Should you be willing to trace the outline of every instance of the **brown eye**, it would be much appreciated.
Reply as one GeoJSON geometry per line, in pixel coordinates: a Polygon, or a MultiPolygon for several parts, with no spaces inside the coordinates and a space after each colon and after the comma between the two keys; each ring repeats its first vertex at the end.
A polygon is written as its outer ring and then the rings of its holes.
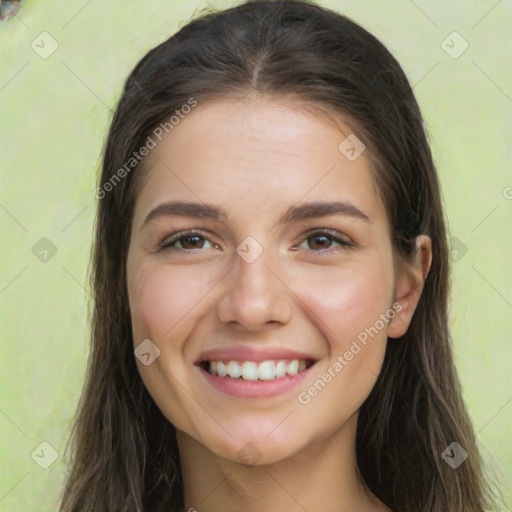
{"type": "Polygon", "coordinates": [[[181,237],[178,241],[184,249],[192,249],[201,248],[204,243],[204,238],[200,236],[196,235],[188,235],[190,236],[181,237]]]}
{"type": "Polygon", "coordinates": [[[322,234],[316,234],[311,236],[306,239],[310,242],[308,246],[312,249],[327,249],[331,246],[332,240],[332,239],[322,234]]]}
{"type": "Polygon", "coordinates": [[[188,251],[207,248],[204,243],[209,243],[214,246],[211,241],[200,233],[193,231],[189,232],[184,232],[176,233],[165,239],[159,246],[159,250],[174,249],[184,251],[188,251]]]}
{"type": "Polygon", "coordinates": [[[342,237],[338,234],[336,232],[332,233],[329,231],[318,231],[313,233],[309,234],[305,241],[307,244],[307,248],[312,250],[315,252],[319,252],[328,251],[332,246],[334,242],[344,247],[354,247],[354,244],[349,240],[342,237]]]}

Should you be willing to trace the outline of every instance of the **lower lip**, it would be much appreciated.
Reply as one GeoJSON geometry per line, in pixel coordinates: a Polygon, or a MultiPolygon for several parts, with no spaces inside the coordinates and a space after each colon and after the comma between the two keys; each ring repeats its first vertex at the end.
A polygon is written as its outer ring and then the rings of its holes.
{"type": "Polygon", "coordinates": [[[255,381],[245,380],[241,378],[235,379],[228,377],[221,377],[211,374],[201,366],[197,366],[201,373],[212,386],[229,395],[240,397],[253,398],[270,397],[279,395],[287,392],[299,385],[307,375],[311,367],[302,371],[295,375],[283,377],[268,381],[255,380],[255,381]]]}

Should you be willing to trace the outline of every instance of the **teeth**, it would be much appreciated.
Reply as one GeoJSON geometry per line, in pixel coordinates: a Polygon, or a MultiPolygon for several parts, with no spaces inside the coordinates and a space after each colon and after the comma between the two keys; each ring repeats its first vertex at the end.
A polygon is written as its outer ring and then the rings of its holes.
{"type": "Polygon", "coordinates": [[[221,361],[208,361],[206,368],[210,374],[222,377],[228,376],[235,379],[241,378],[244,380],[254,381],[259,380],[266,381],[284,377],[287,375],[292,376],[305,370],[308,366],[306,360],[292,359],[294,360],[266,360],[259,363],[252,361],[245,361],[243,362],[231,360],[227,362],[221,361]]]}
{"type": "Polygon", "coordinates": [[[218,361],[217,364],[217,374],[221,377],[225,377],[227,374],[227,370],[225,365],[224,362],[220,361],[218,361]]]}
{"type": "Polygon", "coordinates": [[[258,378],[261,380],[273,380],[275,377],[275,365],[273,360],[269,360],[267,361],[263,361],[258,367],[258,378]]]}
{"type": "Polygon", "coordinates": [[[276,365],[275,366],[275,374],[276,378],[280,378],[285,376],[286,374],[286,365],[285,361],[278,361],[276,365]]]}
{"type": "Polygon", "coordinates": [[[286,367],[286,371],[288,375],[294,375],[298,373],[299,365],[299,361],[295,359],[295,360],[290,361],[286,367]]]}
{"type": "Polygon", "coordinates": [[[242,374],[242,370],[240,366],[234,361],[230,361],[228,364],[227,372],[231,378],[239,378],[242,374]]]}
{"type": "Polygon", "coordinates": [[[236,379],[242,375],[242,369],[239,364],[235,361],[230,361],[228,364],[228,374],[231,378],[236,379]]]}
{"type": "Polygon", "coordinates": [[[211,361],[208,370],[210,374],[216,375],[217,373],[217,361],[211,361]]]}
{"type": "Polygon", "coordinates": [[[242,377],[245,380],[251,380],[253,381],[258,380],[258,367],[256,363],[252,361],[247,361],[243,363],[241,371],[242,377]]]}

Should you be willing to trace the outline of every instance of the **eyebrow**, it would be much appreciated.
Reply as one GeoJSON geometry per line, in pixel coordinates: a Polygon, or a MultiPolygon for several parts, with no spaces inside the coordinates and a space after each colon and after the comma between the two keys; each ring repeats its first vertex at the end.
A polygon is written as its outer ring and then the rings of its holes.
{"type": "MultiPolygon", "coordinates": [[[[277,222],[279,224],[292,223],[312,218],[316,218],[331,215],[342,215],[352,217],[366,222],[370,222],[369,217],[352,203],[341,201],[332,201],[328,202],[315,202],[303,203],[298,206],[290,206],[277,222]]],[[[199,218],[205,218],[224,221],[228,219],[228,213],[225,209],[209,204],[201,203],[175,202],[168,202],[159,205],[148,214],[142,226],[143,227],[151,221],[161,217],[177,215],[181,216],[199,218]]]]}

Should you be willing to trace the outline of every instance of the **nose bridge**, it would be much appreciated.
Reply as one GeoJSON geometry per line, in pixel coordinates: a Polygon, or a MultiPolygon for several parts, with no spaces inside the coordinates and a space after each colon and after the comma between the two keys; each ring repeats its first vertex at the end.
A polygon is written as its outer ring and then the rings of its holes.
{"type": "Polygon", "coordinates": [[[243,242],[239,245],[233,270],[230,274],[230,281],[227,291],[220,304],[219,313],[220,319],[226,322],[235,321],[243,325],[247,328],[256,328],[270,322],[288,322],[292,311],[290,300],[286,293],[287,288],[275,274],[275,270],[271,270],[275,265],[275,256],[270,249],[265,249],[254,259],[247,257],[255,248],[248,240],[247,245],[243,242]],[[241,252],[244,248],[246,252],[241,252]]]}
{"type": "Polygon", "coordinates": [[[255,296],[264,295],[269,292],[269,288],[274,286],[275,277],[269,268],[272,257],[270,250],[264,251],[252,261],[244,259],[241,255],[235,265],[235,272],[236,288],[240,291],[255,296]]]}

